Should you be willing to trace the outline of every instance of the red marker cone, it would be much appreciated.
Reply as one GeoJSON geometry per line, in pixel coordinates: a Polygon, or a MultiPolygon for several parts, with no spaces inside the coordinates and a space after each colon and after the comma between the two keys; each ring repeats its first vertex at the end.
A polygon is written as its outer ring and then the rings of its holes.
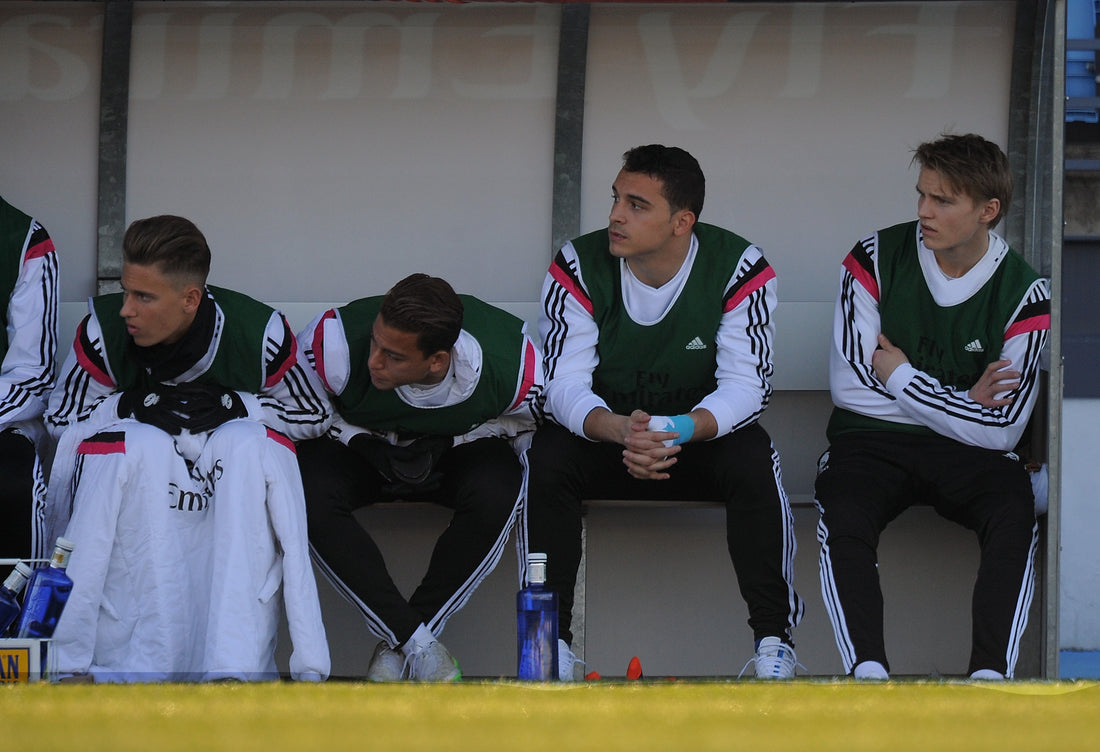
{"type": "Polygon", "coordinates": [[[627,668],[626,677],[629,680],[637,680],[642,678],[643,674],[641,664],[639,658],[636,656],[631,658],[627,668]]]}

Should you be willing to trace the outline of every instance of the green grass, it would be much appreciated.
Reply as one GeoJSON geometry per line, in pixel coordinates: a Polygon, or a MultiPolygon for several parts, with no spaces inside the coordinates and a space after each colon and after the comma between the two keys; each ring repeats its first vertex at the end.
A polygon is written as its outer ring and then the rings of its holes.
{"type": "Polygon", "coordinates": [[[868,685],[846,681],[797,681],[785,683],[676,681],[650,681],[562,685],[524,684],[507,681],[466,682],[458,685],[373,685],[343,681],[311,686],[288,683],[252,684],[112,686],[35,684],[0,687],[0,710],[5,720],[3,750],[236,750],[508,750],[515,752],[582,750],[793,750],[819,752],[830,750],[992,750],[1067,751],[1100,749],[1100,684],[1022,682],[999,685],[956,682],[894,682],[868,685]]]}

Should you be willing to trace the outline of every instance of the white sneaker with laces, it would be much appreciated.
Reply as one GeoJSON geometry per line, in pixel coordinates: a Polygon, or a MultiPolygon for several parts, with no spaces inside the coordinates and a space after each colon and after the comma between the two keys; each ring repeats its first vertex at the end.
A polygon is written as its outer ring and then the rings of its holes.
{"type": "Polygon", "coordinates": [[[576,681],[574,670],[575,664],[585,665],[584,662],[579,660],[565,641],[559,638],[558,643],[558,677],[561,682],[571,682],[576,681]]]}
{"type": "Polygon", "coordinates": [[[995,670],[989,669],[979,669],[970,674],[969,678],[973,680],[992,681],[1005,681],[1005,675],[995,670]]]}
{"type": "Polygon", "coordinates": [[[862,661],[853,668],[853,678],[860,680],[888,681],[890,677],[885,667],[882,663],[875,661],[862,661]]]}
{"type": "Polygon", "coordinates": [[[415,681],[438,682],[458,681],[463,677],[457,661],[439,641],[433,641],[418,647],[407,657],[408,678],[415,681]]]}
{"type": "Polygon", "coordinates": [[[385,642],[381,641],[377,644],[369,665],[366,677],[368,681],[377,682],[387,682],[403,680],[406,660],[403,654],[390,648],[385,642]]]}
{"type": "Polygon", "coordinates": [[[775,636],[770,636],[761,639],[757,645],[754,657],[749,660],[743,668],[739,677],[748,669],[749,665],[754,665],[756,679],[792,679],[795,674],[795,669],[798,664],[794,649],[780,638],[775,636]]]}

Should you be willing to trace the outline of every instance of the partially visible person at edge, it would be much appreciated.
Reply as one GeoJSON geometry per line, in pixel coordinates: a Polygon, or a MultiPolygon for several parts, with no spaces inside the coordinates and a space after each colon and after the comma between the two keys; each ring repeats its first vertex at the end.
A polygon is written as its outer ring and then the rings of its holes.
{"type": "Polygon", "coordinates": [[[57,253],[48,232],[39,222],[0,197],[0,295],[4,326],[0,328],[0,520],[0,558],[41,559],[50,555],[54,541],[49,540],[43,526],[46,496],[45,457],[49,454],[48,438],[41,419],[55,378],[59,273],[57,253]]]}

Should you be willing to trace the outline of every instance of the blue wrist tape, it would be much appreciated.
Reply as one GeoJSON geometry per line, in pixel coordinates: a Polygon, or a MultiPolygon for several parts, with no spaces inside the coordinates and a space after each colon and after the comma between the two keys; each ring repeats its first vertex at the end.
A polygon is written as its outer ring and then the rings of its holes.
{"type": "Polygon", "coordinates": [[[694,431],[694,423],[691,417],[685,413],[680,415],[670,416],[672,426],[668,430],[674,431],[679,433],[679,437],[672,440],[672,445],[676,445],[686,443],[692,438],[694,431]]]}
{"type": "Polygon", "coordinates": [[[652,416],[649,425],[649,429],[655,431],[678,432],[680,437],[673,439],[667,439],[662,442],[666,447],[689,442],[694,432],[694,423],[689,415],[682,414],[674,416],[652,416]]]}

